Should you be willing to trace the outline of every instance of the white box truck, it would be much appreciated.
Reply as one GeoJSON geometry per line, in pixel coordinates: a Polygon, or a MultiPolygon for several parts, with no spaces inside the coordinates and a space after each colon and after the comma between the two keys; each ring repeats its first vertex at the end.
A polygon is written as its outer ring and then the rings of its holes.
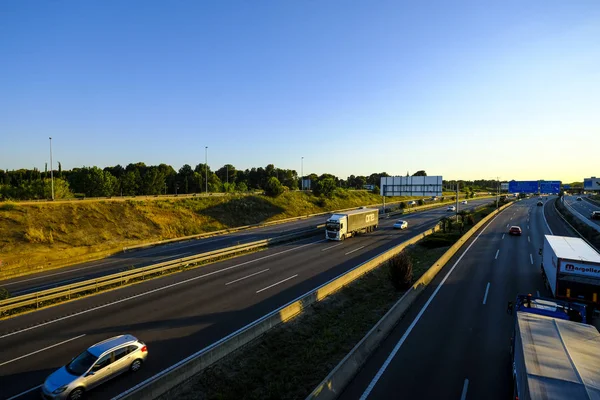
{"type": "Polygon", "coordinates": [[[348,237],[354,236],[358,233],[364,233],[373,231],[378,227],[379,209],[374,209],[365,208],[361,209],[333,214],[326,222],[326,239],[333,240],[344,240],[348,237]]]}
{"type": "Polygon", "coordinates": [[[541,271],[546,285],[556,298],[570,300],[588,304],[591,310],[599,305],[600,283],[600,254],[583,240],[579,238],[545,235],[542,253],[541,271]]]}
{"type": "Polygon", "coordinates": [[[587,324],[516,310],[516,315],[511,349],[513,364],[514,399],[527,400],[567,399],[572,400],[600,398],[600,356],[600,334],[595,327],[587,324]]]}

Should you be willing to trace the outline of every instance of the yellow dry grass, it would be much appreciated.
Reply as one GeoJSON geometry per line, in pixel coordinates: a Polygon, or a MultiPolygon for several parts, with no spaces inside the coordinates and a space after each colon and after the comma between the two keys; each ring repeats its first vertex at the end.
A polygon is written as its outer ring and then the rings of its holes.
{"type": "Polygon", "coordinates": [[[332,199],[323,200],[307,193],[287,192],[274,199],[264,196],[239,196],[190,198],[146,201],[130,200],[115,202],[20,204],[0,207],[0,277],[15,273],[30,272],[101,258],[119,251],[127,246],[264,222],[381,202],[381,197],[364,191],[344,191],[332,199]]]}

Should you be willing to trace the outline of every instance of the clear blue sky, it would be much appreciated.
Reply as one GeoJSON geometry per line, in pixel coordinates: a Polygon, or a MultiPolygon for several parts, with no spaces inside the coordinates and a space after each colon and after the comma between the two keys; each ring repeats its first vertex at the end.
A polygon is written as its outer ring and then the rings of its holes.
{"type": "Polygon", "coordinates": [[[421,169],[448,179],[477,179],[481,178],[581,180],[590,175],[600,176],[600,1],[531,0],[499,1],[300,1],[284,0],[262,1],[133,1],[129,0],[51,1],[3,0],[0,4],[0,168],[43,168],[48,156],[48,137],[53,136],[54,161],[61,161],[64,169],[80,166],[103,166],[142,161],[148,164],[169,163],[177,170],[183,165],[204,162],[204,146],[208,146],[209,165],[215,169],[228,162],[240,169],[269,164],[299,170],[304,155],[304,174],[329,172],[342,177],[383,171],[401,175],[421,169]]]}

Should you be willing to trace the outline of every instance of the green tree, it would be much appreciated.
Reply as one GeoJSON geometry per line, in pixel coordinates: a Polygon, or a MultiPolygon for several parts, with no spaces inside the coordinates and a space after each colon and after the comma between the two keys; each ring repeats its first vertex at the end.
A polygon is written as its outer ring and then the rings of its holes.
{"type": "Polygon", "coordinates": [[[248,188],[245,182],[237,182],[236,185],[236,190],[240,192],[247,192],[248,190],[248,188]]]}
{"type": "Polygon", "coordinates": [[[313,193],[318,196],[328,197],[329,198],[333,197],[333,195],[336,189],[336,181],[332,178],[329,177],[318,181],[314,186],[313,193]]]}
{"type": "Polygon", "coordinates": [[[265,189],[265,194],[271,197],[276,197],[283,193],[284,189],[279,180],[275,177],[270,177],[267,182],[264,191],[265,189]]]}
{"type": "Polygon", "coordinates": [[[416,172],[412,175],[415,176],[427,176],[427,174],[424,170],[420,170],[416,172]]]}

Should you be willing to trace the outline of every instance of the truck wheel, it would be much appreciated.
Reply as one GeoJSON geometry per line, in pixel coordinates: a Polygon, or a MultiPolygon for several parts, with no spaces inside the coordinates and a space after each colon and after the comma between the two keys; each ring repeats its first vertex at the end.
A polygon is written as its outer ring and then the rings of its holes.
{"type": "Polygon", "coordinates": [[[341,241],[344,241],[345,239],[345,235],[342,235],[341,237],[341,241]]]}

